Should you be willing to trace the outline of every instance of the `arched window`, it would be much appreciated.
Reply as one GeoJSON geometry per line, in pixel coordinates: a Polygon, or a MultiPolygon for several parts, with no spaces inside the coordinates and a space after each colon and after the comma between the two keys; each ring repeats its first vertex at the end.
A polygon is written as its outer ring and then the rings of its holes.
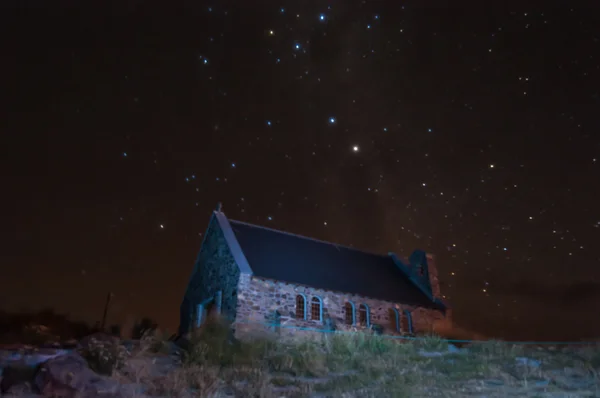
{"type": "Polygon", "coordinates": [[[369,307],[365,304],[360,304],[359,309],[359,322],[361,326],[364,326],[369,327],[370,325],[370,312],[369,307]]]}
{"type": "Polygon", "coordinates": [[[407,310],[402,314],[405,316],[402,316],[401,321],[402,332],[408,334],[413,334],[413,330],[412,319],[411,313],[407,310]]]}
{"type": "Polygon", "coordinates": [[[355,325],[356,323],[356,316],[355,307],[353,303],[351,302],[346,302],[345,305],[345,323],[348,325],[355,325]]]}
{"type": "Polygon", "coordinates": [[[314,320],[321,322],[322,320],[322,301],[320,297],[314,296],[311,301],[311,319],[314,320]]]}
{"type": "Polygon", "coordinates": [[[302,294],[298,294],[296,297],[296,318],[299,319],[306,319],[306,314],[307,310],[306,305],[306,297],[302,294]]]}
{"type": "Polygon", "coordinates": [[[399,311],[395,308],[390,308],[389,313],[390,324],[393,329],[397,332],[401,331],[400,319],[400,315],[399,311]]]}

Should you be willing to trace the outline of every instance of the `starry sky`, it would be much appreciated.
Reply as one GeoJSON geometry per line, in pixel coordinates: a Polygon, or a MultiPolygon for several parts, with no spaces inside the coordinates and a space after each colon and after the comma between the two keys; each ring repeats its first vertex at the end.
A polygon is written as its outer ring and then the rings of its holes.
{"type": "Polygon", "coordinates": [[[5,1],[0,12],[0,33],[10,41],[3,51],[1,126],[4,243],[1,255],[0,302],[5,310],[50,308],[90,322],[99,321],[107,292],[115,293],[108,324],[148,315],[172,331],[177,326],[179,305],[212,210],[221,202],[227,217],[376,252],[395,252],[407,257],[416,247],[436,254],[444,295],[453,306],[456,325],[488,336],[510,339],[579,339],[600,336],[600,323],[592,310],[600,305],[600,256],[595,248],[600,240],[600,15],[592,8],[510,8],[432,1],[188,1],[168,3],[132,0],[93,6],[94,2],[5,1]]]}

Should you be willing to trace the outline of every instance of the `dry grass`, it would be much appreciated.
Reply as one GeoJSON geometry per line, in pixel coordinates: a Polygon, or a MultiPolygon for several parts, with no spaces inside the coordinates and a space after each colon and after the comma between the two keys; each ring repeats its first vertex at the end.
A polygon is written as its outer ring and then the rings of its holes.
{"type": "Polygon", "coordinates": [[[145,387],[130,396],[209,397],[428,397],[462,397],[475,396],[498,397],[587,397],[600,396],[600,385],[598,375],[600,368],[600,347],[594,346],[550,350],[545,348],[517,346],[501,342],[490,342],[471,344],[466,351],[449,353],[447,343],[434,335],[423,340],[403,342],[365,333],[345,334],[329,333],[322,336],[293,343],[265,337],[246,342],[232,339],[227,325],[215,323],[205,327],[191,339],[190,346],[183,356],[181,364],[161,365],[160,358],[168,358],[169,345],[156,336],[147,336],[140,344],[124,368],[114,376],[123,382],[145,387]],[[426,356],[423,352],[444,352],[438,356],[426,356]]]}

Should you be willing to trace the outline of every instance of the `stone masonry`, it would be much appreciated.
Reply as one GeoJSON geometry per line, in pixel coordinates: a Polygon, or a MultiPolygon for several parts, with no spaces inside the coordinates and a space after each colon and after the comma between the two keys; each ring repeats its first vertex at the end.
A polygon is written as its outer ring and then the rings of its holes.
{"type": "Polygon", "coordinates": [[[240,270],[235,261],[225,240],[223,232],[219,226],[215,217],[213,217],[209,226],[190,281],[181,307],[181,315],[180,334],[187,334],[195,321],[195,310],[198,305],[214,297],[219,291],[221,295],[220,305],[221,309],[221,315],[230,319],[235,319],[237,304],[237,292],[240,270]]]}
{"type": "Polygon", "coordinates": [[[337,330],[360,330],[366,327],[358,325],[359,313],[359,305],[364,303],[370,308],[370,322],[372,326],[377,325],[382,329],[383,334],[396,335],[406,334],[405,330],[397,331],[394,313],[390,309],[395,308],[403,315],[405,310],[409,311],[411,315],[414,334],[423,334],[432,331],[434,321],[444,319],[444,314],[438,311],[349,294],[324,290],[241,274],[238,289],[237,313],[234,325],[238,337],[261,327],[257,325],[273,322],[275,318],[281,326],[280,330],[289,333],[297,328],[306,328],[327,330],[333,328],[337,330]],[[314,295],[321,298],[322,302],[323,322],[310,320],[310,301],[314,295]],[[301,293],[307,297],[308,319],[296,319],[296,296],[301,293]],[[355,304],[357,325],[347,326],[345,318],[345,304],[348,300],[355,304]],[[294,328],[285,328],[286,325],[294,328]]]}
{"type": "Polygon", "coordinates": [[[429,281],[432,291],[433,298],[437,298],[441,299],[442,297],[440,289],[440,284],[439,280],[438,271],[435,261],[435,255],[427,253],[426,255],[428,266],[429,281]]]}

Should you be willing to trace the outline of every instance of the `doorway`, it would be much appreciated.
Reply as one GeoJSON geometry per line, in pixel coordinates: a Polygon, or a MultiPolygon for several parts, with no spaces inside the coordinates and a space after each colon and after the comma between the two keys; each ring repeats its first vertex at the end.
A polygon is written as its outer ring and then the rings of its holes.
{"type": "Polygon", "coordinates": [[[216,319],[219,313],[218,308],[213,298],[209,303],[205,304],[204,311],[204,321],[212,321],[216,319]]]}
{"type": "Polygon", "coordinates": [[[214,320],[217,316],[221,314],[221,305],[222,295],[220,291],[213,296],[199,304],[197,304],[195,311],[195,327],[198,328],[204,323],[209,320],[214,320]]]}

